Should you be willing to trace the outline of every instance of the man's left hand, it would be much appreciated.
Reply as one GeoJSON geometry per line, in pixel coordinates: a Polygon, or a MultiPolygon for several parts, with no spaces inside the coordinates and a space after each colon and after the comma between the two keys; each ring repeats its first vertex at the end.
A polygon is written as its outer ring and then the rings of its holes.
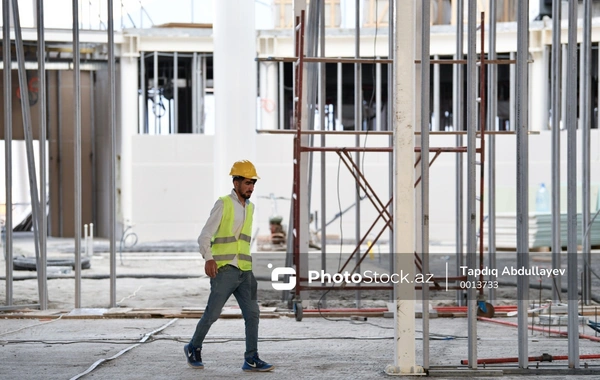
{"type": "Polygon", "coordinates": [[[211,278],[215,278],[217,274],[217,265],[215,259],[206,261],[205,266],[205,273],[211,278]]]}

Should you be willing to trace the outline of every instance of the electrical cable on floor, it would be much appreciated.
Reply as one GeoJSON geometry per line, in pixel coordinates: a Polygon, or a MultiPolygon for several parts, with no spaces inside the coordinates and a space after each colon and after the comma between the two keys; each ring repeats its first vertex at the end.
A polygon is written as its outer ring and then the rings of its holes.
{"type": "Polygon", "coordinates": [[[125,339],[121,340],[107,339],[94,339],[72,340],[50,340],[28,339],[12,339],[8,340],[0,341],[0,345],[17,344],[22,344],[33,343],[37,344],[42,343],[42,344],[59,345],[79,344],[83,343],[96,344],[131,344],[139,341],[135,339],[125,339]]]}
{"type": "Polygon", "coordinates": [[[10,331],[2,333],[0,333],[0,336],[7,335],[16,332],[24,330],[30,328],[34,327],[51,323],[55,322],[63,317],[62,316],[62,315],[57,318],[50,321],[43,322],[28,326],[15,330],[10,331]]]}
{"type": "MultiPolygon", "coordinates": [[[[50,344],[54,345],[81,344],[130,344],[135,343],[133,346],[121,351],[120,353],[108,359],[103,359],[95,363],[94,369],[101,362],[112,360],[134,348],[144,343],[149,343],[167,340],[185,343],[190,342],[188,337],[164,335],[156,336],[152,335],[167,327],[172,321],[167,325],[144,336],[143,341],[135,339],[92,339],[70,340],[44,340],[20,339],[1,341],[1,345],[16,344],[50,344]]],[[[363,337],[355,336],[310,336],[306,337],[263,337],[258,339],[259,342],[283,342],[313,340],[388,340],[394,338],[390,336],[367,336],[363,337]]],[[[233,342],[242,342],[246,339],[242,337],[231,337],[227,336],[221,337],[214,336],[204,341],[204,344],[217,344],[233,342]]],[[[469,339],[465,336],[461,336],[438,334],[430,334],[430,339],[437,340],[446,340],[469,339]]],[[[417,334],[423,331],[416,330],[417,334]]]]}
{"type": "Polygon", "coordinates": [[[141,284],[131,295],[125,297],[118,302],[117,301],[117,306],[121,306],[119,305],[125,300],[136,296],[136,293],[142,288],[141,284]]]}
{"type": "Polygon", "coordinates": [[[157,333],[165,329],[178,320],[177,317],[166,324],[153,331],[146,334],[142,338],[138,343],[131,346],[121,351],[115,355],[107,359],[101,359],[97,361],[93,364],[85,371],[71,378],[70,380],[76,380],[90,373],[101,364],[105,362],[113,360],[119,357],[129,351],[139,346],[147,341],[152,335],[157,333]]]}
{"type": "Polygon", "coordinates": [[[352,320],[349,318],[330,318],[323,315],[321,311],[321,307],[322,301],[326,294],[327,294],[333,289],[327,289],[321,296],[318,302],[317,303],[317,309],[320,317],[321,317],[326,320],[335,322],[344,321],[350,322],[352,320]]]}

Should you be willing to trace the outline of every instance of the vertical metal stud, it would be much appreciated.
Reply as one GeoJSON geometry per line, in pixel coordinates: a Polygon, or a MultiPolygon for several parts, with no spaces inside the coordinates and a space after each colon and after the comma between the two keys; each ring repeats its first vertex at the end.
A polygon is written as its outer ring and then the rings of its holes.
{"type": "Polygon", "coordinates": [[[5,239],[3,246],[5,251],[6,275],[5,285],[6,291],[6,306],[13,306],[13,240],[12,227],[13,223],[12,200],[12,97],[12,67],[11,56],[10,19],[11,11],[10,0],[2,0],[3,20],[3,79],[4,114],[5,172],[5,239]]]}
{"type": "Polygon", "coordinates": [[[110,248],[110,307],[117,307],[116,294],[116,172],[117,168],[116,163],[116,87],[114,27],[113,11],[114,13],[113,0],[107,0],[108,28],[107,27],[108,39],[108,73],[110,90],[108,108],[109,116],[110,154],[111,158],[110,163],[109,210],[109,222],[110,228],[109,232],[110,248]]]}
{"type": "MultiPolygon", "coordinates": [[[[567,143],[567,194],[576,194],[577,190],[577,72],[577,21],[578,1],[569,1],[568,28],[567,67],[571,68],[567,71],[566,122],[566,126],[568,130],[567,143]]],[[[571,195],[567,201],[568,238],[567,245],[568,249],[567,258],[568,304],[568,362],[569,368],[579,368],[578,319],[578,268],[577,229],[578,225],[577,216],[577,197],[571,195]]]]}
{"type": "MultiPolygon", "coordinates": [[[[477,268],[476,258],[477,244],[476,215],[477,211],[476,204],[476,137],[478,117],[477,93],[476,38],[477,21],[476,16],[477,7],[475,1],[468,1],[467,41],[467,109],[466,113],[467,143],[467,250],[466,264],[468,268],[477,268]]],[[[469,366],[473,369],[477,368],[477,328],[476,324],[477,312],[477,302],[475,288],[468,289],[467,313],[468,323],[468,354],[469,366]]],[[[469,275],[468,281],[476,280],[475,276],[469,275]]]]}
{"type": "MultiPolygon", "coordinates": [[[[551,88],[552,116],[551,120],[552,136],[552,244],[552,268],[557,269],[561,269],[561,252],[562,248],[561,239],[561,217],[560,196],[561,192],[560,183],[560,130],[562,114],[561,97],[562,72],[561,68],[562,60],[561,29],[561,8],[562,6],[560,1],[554,1],[552,4],[552,18],[553,22],[552,47],[551,88]]],[[[555,276],[552,281],[553,293],[553,302],[558,303],[560,299],[562,276],[555,276]]],[[[563,88],[562,91],[567,90],[563,88]]]]}
{"type": "Polygon", "coordinates": [[[80,72],[79,22],[79,15],[78,0],[72,0],[73,25],[73,52],[74,82],[73,86],[74,96],[74,175],[74,230],[75,252],[75,308],[81,308],[81,234],[82,214],[81,210],[82,204],[82,193],[81,182],[82,178],[81,149],[81,95],[80,72]]]}
{"type": "MultiPolygon", "coordinates": [[[[517,14],[517,50],[516,73],[515,126],[517,145],[517,228],[517,267],[529,268],[529,214],[528,191],[529,187],[528,164],[528,132],[529,128],[528,99],[528,71],[529,49],[529,2],[525,0],[519,0],[517,14]]],[[[528,368],[528,323],[527,318],[529,282],[529,276],[517,276],[517,289],[519,350],[518,355],[520,368],[528,368]]]]}

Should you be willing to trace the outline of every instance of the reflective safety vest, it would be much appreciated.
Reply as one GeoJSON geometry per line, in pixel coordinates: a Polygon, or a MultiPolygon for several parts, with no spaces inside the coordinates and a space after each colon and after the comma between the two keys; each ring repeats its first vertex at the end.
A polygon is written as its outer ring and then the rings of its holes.
{"type": "Polygon", "coordinates": [[[224,203],[223,213],[219,228],[213,238],[212,243],[212,253],[218,268],[227,265],[237,256],[238,260],[238,268],[243,271],[248,271],[252,269],[252,259],[250,249],[251,235],[253,216],[253,204],[249,202],[246,206],[246,216],[239,238],[236,238],[233,232],[233,226],[235,214],[233,201],[229,195],[220,198],[224,203]]]}

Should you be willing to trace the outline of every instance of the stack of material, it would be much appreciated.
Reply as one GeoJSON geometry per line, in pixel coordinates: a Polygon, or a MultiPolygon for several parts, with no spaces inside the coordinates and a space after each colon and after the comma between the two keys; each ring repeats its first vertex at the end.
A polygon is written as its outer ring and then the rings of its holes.
{"type": "MultiPolygon", "coordinates": [[[[552,215],[549,213],[530,213],[529,218],[529,248],[552,247],[552,215]]],[[[496,248],[515,249],[517,245],[516,230],[516,215],[511,213],[504,213],[496,215],[496,248]]],[[[600,217],[597,217],[593,224],[592,224],[588,233],[592,246],[596,246],[600,245],[600,217]]],[[[567,214],[561,214],[561,242],[563,247],[567,246],[568,225],[567,224],[567,214]]],[[[578,213],[577,217],[578,223],[577,242],[578,246],[582,244],[582,215],[578,213]]],[[[484,226],[484,240],[489,235],[487,222],[484,226]]],[[[590,220],[594,217],[592,213],[590,220]]]]}

